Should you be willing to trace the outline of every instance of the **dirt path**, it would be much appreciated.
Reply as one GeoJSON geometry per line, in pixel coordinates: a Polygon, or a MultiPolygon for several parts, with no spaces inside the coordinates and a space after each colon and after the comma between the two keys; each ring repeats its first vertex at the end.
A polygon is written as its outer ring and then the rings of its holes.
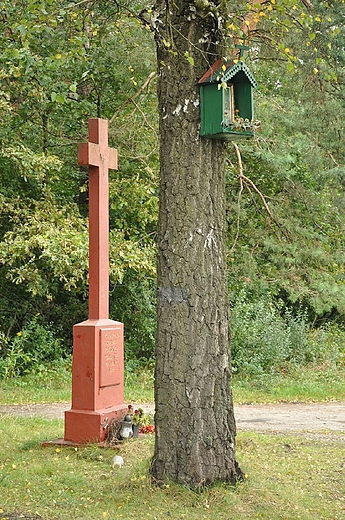
{"type": "MultiPolygon", "coordinates": [[[[235,406],[235,414],[238,431],[275,432],[301,431],[310,432],[322,432],[329,431],[342,433],[345,442],[345,403],[332,402],[333,403],[290,404],[256,405],[239,405],[235,406]]],[[[63,419],[64,415],[64,411],[70,409],[70,403],[55,403],[51,404],[45,404],[11,405],[13,406],[0,405],[0,415],[25,416],[38,416],[45,417],[50,419],[55,418],[63,419]]],[[[141,404],[140,406],[144,409],[146,413],[153,413],[154,409],[153,404],[141,404]]]]}
{"type": "Polygon", "coordinates": [[[325,403],[297,404],[283,403],[285,404],[263,405],[249,405],[235,406],[235,413],[238,430],[273,431],[330,431],[345,432],[345,403],[325,403]]]}

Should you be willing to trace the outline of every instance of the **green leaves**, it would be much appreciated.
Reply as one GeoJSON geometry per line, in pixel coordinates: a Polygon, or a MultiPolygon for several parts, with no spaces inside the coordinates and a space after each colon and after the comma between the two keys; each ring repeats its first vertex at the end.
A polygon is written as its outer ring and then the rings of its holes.
{"type": "MultiPolygon", "coordinates": [[[[87,317],[88,259],[88,194],[87,173],[77,165],[77,143],[87,140],[87,118],[99,116],[113,119],[110,125],[110,144],[119,149],[120,169],[116,174],[121,191],[111,188],[111,216],[110,273],[112,288],[122,282],[129,271],[134,278],[145,273],[154,276],[155,262],[154,237],[157,211],[156,178],[157,165],[156,98],[153,84],[144,82],[154,68],[152,59],[154,55],[150,34],[138,34],[138,24],[134,18],[120,17],[115,3],[28,0],[24,2],[2,2],[0,25],[0,77],[1,81],[0,102],[0,265],[1,319],[1,328],[14,334],[22,321],[38,311],[45,320],[53,320],[63,329],[66,340],[66,349],[70,345],[72,324],[87,317]],[[6,300],[17,298],[15,313],[6,300]]],[[[136,330],[143,326],[137,320],[136,330]]]]}
{"type": "Polygon", "coordinates": [[[190,55],[188,51],[187,50],[184,54],[185,57],[190,64],[190,65],[194,66],[194,58],[190,55]]]}
{"type": "MultiPolygon", "coordinates": [[[[325,318],[331,313],[335,316],[343,316],[345,311],[345,286],[344,282],[345,260],[343,249],[344,223],[343,219],[344,197],[343,167],[334,169],[334,163],[342,163],[343,146],[335,137],[342,127],[341,110],[342,102],[318,90],[317,85],[304,93],[301,87],[307,80],[309,73],[307,67],[303,76],[296,75],[293,84],[288,78],[283,67],[278,68],[277,76],[272,75],[272,66],[270,66],[266,88],[270,87],[265,96],[259,95],[256,100],[256,114],[263,123],[256,146],[241,145],[244,175],[252,181],[259,191],[255,191],[252,185],[242,179],[242,191],[237,176],[237,163],[233,164],[228,190],[230,247],[232,246],[230,265],[230,285],[235,294],[244,284],[253,295],[271,291],[274,296],[283,298],[286,305],[294,309],[300,305],[307,309],[311,320],[325,318]],[[269,210],[264,205],[260,194],[264,198],[269,210]]],[[[259,76],[258,81],[261,86],[265,81],[259,76]]]]}
{"type": "MultiPolygon", "coordinates": [[[[155,237],[158,207],[158,140],[157,104],[154,81],[147,81],[155,67],[155,56],[150,32],[140,30],[134,17],[124,18],[115,2],[28,1],[22,2],[3,2],[0,24],[0,80],[0,128],[1,152],[0,220],[1,294],[18,295],[18,314],[24,314],[44,305],[48,317],[56,308],[56,321],[63,320],[65,329],[70,331],[72,313],[64,309],[70,304],[79,318],[84,312],[87,289],[87,174],[77,166],[77,143],[86,140],[88,117],[102,116],[110,120],[110,144],[119,150],[120,170],[110,174],[111,280],[113,287],[131,278],[127,315],[130,320],[139,304],[135,293],[146,278],[155,276],[155,237]]],[[[344,180],[340,172],[345,150],[342,139],[344,98],[344,39],[343,2],[337,1],[326,5],[320,0],[313,0],[314,12],[295,0],[276,0],[268,2],[254,2],[249,9],[257,24],[252,45],[253,68],[260,84],[255,117],[262,120],[262,128],[255,146],[242,145],[245,172],[261,192],[276,220],[272,221],[257,193],[248,185],[243,186],[242,201],[238,206],[239,186],[235,161],[229,177],[229,245],[234,244],[239,221],[239,239],[231,256],[231,286],[235,291],[240,283],[248,283],[254,292],[270,288],[292,304],[302,301],[314,317],[329,312],[343,313],[345,308],[343,240],[344,226],[343,188],[344,180]]],[[[242,38],[243,4],[239,3],[238,24],[235,15],[225,24],[229,35],[242,38]]],[[[182,52],[180,58],[193,68],[196,49],[182,52]]],[[[9,329],[12,319],[9,312],[3,319],[4,329],[9,329]]],[[[168,51],[174,52],[172,39],[166,38],[163,43],[168,51]]],[[[149,293],[144,292],[139,294],[142,301],[149,293]]],[[[153,327],[151,310],[148,328],[153,327]]],[[[140,329],[139,316],[134,327],[140,329]]]]}
{"type": "Polygon", "coordinates": [[[0,157],[9,159],[19,175],[26,181],[30,179],[35,180],[42,187],[47,180],[56,180],[62,167],[62,162],[57,157],[33,152],[22,144],[18,144],[17,146],[4,146],[0,151],[0,157]]]}
{"type": "Polygon", "coordinates": [[[51,94],[51,98],[52,102],[57,102],[62,104],[66,101],[66,97],[65,95],[56,93],[57,92],[52,92],[51,94]]]}
{"type": "Polygon", "coordinates": [[[60,282],[69,291],[72,287],[82,291],[81,283],[87,279],[87,262],[88,240],[86,223],[82,224],[76,212],[70,207],[68,216],[56,207],[52,198],[48,196],[44,202],[37,202],[34,206],[33,210],[21,208],[18,213],[16,227],[5,234],[0,245],[0,263],[6,265],[7,277],[16,284],[23,284],[30,293],[34,296],[40,295],[49,300],[53,298],[60,282]]]}

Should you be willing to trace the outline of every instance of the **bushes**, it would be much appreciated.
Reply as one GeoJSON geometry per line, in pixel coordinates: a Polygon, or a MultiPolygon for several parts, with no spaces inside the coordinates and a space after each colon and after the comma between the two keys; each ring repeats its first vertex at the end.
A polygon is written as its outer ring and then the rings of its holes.
{"type": "Polygon", "coordinates": [[[146,361],[152,359],[154,355],[155,332],[156,326],[156,284],[154,278],[141,276],[133,271],[128,269],[122,283],[115,286],[111,293],[110,304],[110,316],[111,318],[124,323],[125,345],[125,356],[126,362],[139,360],[146,361]]]}
{"type": "MultiPolygon", "coordinates": [[[[73,296],[69,299],[56,301],[49,313],[51,321],[43,314],[37,314],[33,317],[24,318],[21,325],[18,317],[14,327],[21,329],[11,336],[0,329],[0,379],[5,379],[23,375],[29,373],[46,371],[65,364],[62,360],[70,359],[72,332],[73,324],[87,317],[87,311],[82,302],[78,305],[77,300],[73,296]],[[59,333],[55,332],[59,326],[59,333]]],[[[154,350],[155,324],[156,320],[155,309],[155,281],[151,278],[138,275],[129,269],[122,283],[117,285],[111,290],[110,305],[110,317],[125,324],[125,353],[126,363],[139,364],[153,358],[154,350]]]]}
{"type": "Polygon", "coordinates": [[[292,364],[303,365],[310,363],[328,361],[334,363],[340,363],[344,358],[343,343],[339,340],[340,336],[344,337],[344,332],[328,328],[312,330],[307,321],[306,315],[301,311],[295,315],[278,304],[274,304],[274,300],[268,296],[258,300],[248,299],[244,289],[238,295],[232,309],[231,325],[232,337],[232,357],[233,371],[244,376],[258,376],[269,373],[277,372],[292,364]]]}
{"type": "MultiPolygon", "coordinates": [[[[302,311],[294,314],[281,303],[277,304],[270,294],[258,297],[242,289],[237,295],[232,305],[231,321],[232,343],[231,341],[233,371],[241,378],[257,378],[264,375],[283,372],[291,366],[301,366],[309,364],[326,364],[330,366],[345,365],[345,331],[335,326],[327,325],[317,329],[313,329],[302,311]]],[[[116,319],[125,323],[125,353],[127,373],[132,372],[154,357],[155,305],[154,281],[142,279],[135,276],[127,276],[122,285],[118,285],[113,291],[111,301],[111,316],[116,319]]],[[[63,340],[59,339],[54,331],[52,324],[45,322],[43,316],[38,315],[23,324],[22,330],[11,338],[0,332],[0,379],[15,377],[34,372],[39,374],[66,364],[66,359],[70,359],[69,350],[63,340]]]]}
{"type": "Polygon", "coordinates": [[[64,354],[62,341],[56,338],[52,330],[39,322],[39,316],[35,316],[31,321],[24,325],[22,330],[11,340],[2,335],[1,340],[1,348],[3,356],[0,360],[0,378],[4,379],[23,375],[27,373],[34,372],[47,369],[52,364],[60,363],[64,354]]]}

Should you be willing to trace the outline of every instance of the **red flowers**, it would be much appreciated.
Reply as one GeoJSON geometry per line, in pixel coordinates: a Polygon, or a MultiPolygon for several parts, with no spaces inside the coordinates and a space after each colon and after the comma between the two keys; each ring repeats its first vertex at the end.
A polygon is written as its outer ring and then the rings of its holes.
{"type": "Polygon", "coordinates": [[[139,433],[144,434],[151,433],[155,433],[155,427],[152,425],[145,425],[147,426],[143,426],[139,429],[139,433]]]}

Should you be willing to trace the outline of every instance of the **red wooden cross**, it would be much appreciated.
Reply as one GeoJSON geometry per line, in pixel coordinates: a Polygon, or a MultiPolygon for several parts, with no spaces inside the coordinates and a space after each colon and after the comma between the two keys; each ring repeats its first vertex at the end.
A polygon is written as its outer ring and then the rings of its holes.
{"type": "Polygon", "coordinates": [[[108,120],[98,119],[89,119],[89,142],[79,144],[78,151],[78,165],[89,167],[89,319],[108,319],[109,313],[109,235],[108,168],[117,170],[118,166],[117,150],[108,147],[108,120]]]}

